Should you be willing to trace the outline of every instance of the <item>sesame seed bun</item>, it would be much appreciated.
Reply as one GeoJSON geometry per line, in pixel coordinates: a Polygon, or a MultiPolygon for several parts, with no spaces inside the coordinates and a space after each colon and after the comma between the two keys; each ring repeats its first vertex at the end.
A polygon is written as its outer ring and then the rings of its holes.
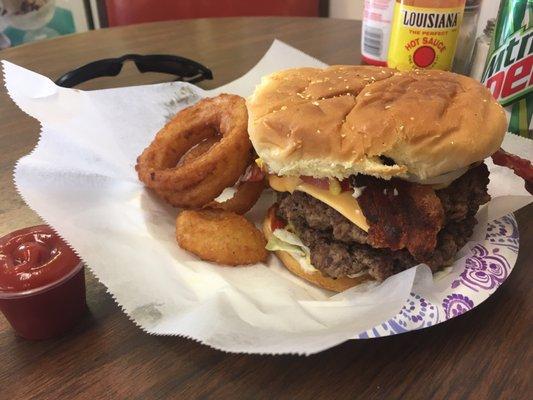
{"type": "Polygon", "coordinates": [[[489,156],[499,148],[506,130],[507,123],[503,109],[493,98],[486,88],[471,78],[449,72],[430,70],[399,72],[393,69],[368,66],[332,66],[324,69],[302,68],[285,70],[264,77],[247,103],[249,114],[249,133],[255,149],[272,173],[280,175],[307,175],[317,177],[336,177],[340,179],[359,173],[385,178],[397,177],[424,180],[464,168],[489,156]],[[381,155],[390,159],[385,162],[381,155]]]}

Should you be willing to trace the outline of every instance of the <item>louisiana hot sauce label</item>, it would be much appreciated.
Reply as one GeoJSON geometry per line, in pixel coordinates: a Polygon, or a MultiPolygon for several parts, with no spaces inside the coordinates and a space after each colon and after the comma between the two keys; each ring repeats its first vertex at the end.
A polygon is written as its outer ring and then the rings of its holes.
{"type": "Polygon", "coordinates": [[[388,55],[388,66],[401,70],[424,69],[433,69],[450,70],[455,52],[457,38],[464,11],[464,6],[449,8],[431,8],[411,6],[396,2],[395,6],[388,55]]]}

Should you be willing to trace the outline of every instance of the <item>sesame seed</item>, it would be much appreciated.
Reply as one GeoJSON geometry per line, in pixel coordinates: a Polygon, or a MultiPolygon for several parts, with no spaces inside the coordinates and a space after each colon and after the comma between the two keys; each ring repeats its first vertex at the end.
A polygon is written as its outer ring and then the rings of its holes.
{"type": "Polygon", "coordinates": [[[404,125],[400,125],[399,128],[400,131],[404,129],[404,125]]]}
{"type": "Polygon", "coordinates": [[[363,95],[366,97],[371,95],[371,92],[367,92],[363,95]]]}
{"type": "Polygon", "coordinates": [[[344,134],[343,132],[341,135],[341,138],[345,138],[346,136],[345,132],[344,134]]]}
{"type": "Polygon", "coordinates": [[[330,91],[334,89],[331,87],[329,87],[328,90],[330,90],[330,91]]]}
{"type": "Polygon", "coordinates": [[[315,106],[319,106],[319,105],[318,101],[315,101],[311,103],[315,106]]]}
{"type": "Polygon", "coordinates": [[[320,129],[317,129],[316,132],[317,134],[321,133],[320,129]]]}
{"type": "Polygon", "coordinates": [[[349,89],[350,87],[348,85],[344,88],[349,89]]]}
{"type": "Polygon", "coordinates": [[[383,108],[388,109],[392,108],[391,107],[390,105],[387,105],[383,108]]]}
{"type": "Polygon", "coordinates": [[[282,106],[281,109],[283,111],[287,109],[287,106],[282,106]]]}

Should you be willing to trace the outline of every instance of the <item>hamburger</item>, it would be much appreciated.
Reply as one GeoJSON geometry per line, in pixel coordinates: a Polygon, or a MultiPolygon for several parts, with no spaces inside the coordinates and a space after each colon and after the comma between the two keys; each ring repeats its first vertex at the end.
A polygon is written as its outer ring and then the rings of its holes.
{"type": "Polygon", "coordinates": [[[332,66],[324,69],[301,68],[282,71],[264,77],[247,103],[249,118],[248,127],[251,140],[258,155],[257,163],[267,173],[270,186],[277,194],[277,201],[265,218],[263,229],[268,241],[267,248],[275,252],[289,271],[325,289],[341,291],[369,280],[382,281],[395,273],[425,262],[434,272],[453,263],[456,254],[472,234],[478,209],[491,198],[487,194],[488,170],[483,161],[499,149],[506,130],[506,118],[502,108],[481,84],[467,77],[448,72],[425,70],[406,72],[370,66],[332,66]]]}

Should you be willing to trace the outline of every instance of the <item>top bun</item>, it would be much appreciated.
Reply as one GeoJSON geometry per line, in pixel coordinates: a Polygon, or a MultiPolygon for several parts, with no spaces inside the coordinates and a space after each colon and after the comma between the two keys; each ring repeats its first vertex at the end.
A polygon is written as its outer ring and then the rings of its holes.
{"type": "Polygon", "coordinates": [[[300,175],[345,178],[353,174],[361,173],[388,179],[395,176],[423,180],[466,167],[489,156],[500,147],[507,125],[504,111],[485,87],[471,78],[448,72],[433,70],[421,70],[402,72],[393,69],[368,66],[332,66],[324,69],[304,68],[284,70],[265,77],[247,102],[249,114],[249,134],[257,153],[268,166],[271,172],[280,175],[300,175]]]}

